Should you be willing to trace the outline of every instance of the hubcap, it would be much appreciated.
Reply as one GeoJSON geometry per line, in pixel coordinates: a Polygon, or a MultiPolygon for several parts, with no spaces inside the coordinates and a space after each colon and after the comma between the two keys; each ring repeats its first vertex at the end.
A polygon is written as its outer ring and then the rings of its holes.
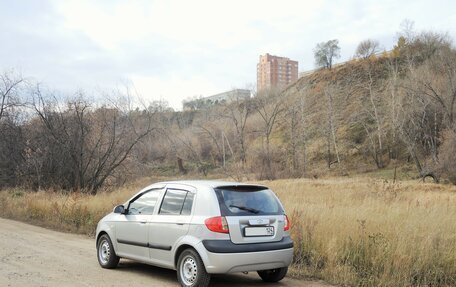
{"type": "Polygon", "coordinates": [[[108,263],[110,256],[110,247],[108,241],[105,239],[104,239],[100,242],[98,254],[99,256],[100,262],[104,265],[108,263]]]}
{"type": "Polygon", "coordinates": [[[185,285],[190,286],[195,283],[195,282],[197,278],[197,273],[198,271],[196,262],[192,256],[188,255],[183,259],[180,267],[180,271],[183,282],[185,285]]]}

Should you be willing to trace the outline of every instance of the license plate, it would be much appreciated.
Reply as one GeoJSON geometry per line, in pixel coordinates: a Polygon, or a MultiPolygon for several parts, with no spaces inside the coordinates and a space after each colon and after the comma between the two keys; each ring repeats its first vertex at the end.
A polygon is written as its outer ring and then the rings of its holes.
{"type": "Polygon", "coordinates": [[[248,237],[259,236],[273,236],[274,234],[274,227],[270,226],[266,227],[246,227],[244,230],[244,236],[248,237]]]}

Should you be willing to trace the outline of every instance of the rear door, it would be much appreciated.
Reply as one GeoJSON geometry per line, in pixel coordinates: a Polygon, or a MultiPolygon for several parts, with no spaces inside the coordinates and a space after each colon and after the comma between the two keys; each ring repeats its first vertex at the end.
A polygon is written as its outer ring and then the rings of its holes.
{"type": "Polygon", "coordinates": [[[150,259],[156,264],[164,266],[174,266],[174,261],[172,248],[179,239],[187,234],[189,229],[189,225],[191,221],[191,213],[195,195],[195,191],[193,188],[176,184],[166,186],[166,191],[163,197],[158,214],[153,216],[150,224],[149,237],[150,259]]]}
{"type": "Polygon", "coordinates": [[[271,190],[261,186],[245,185],[237,186],[224,186],[215,189],[221,210],[221,215],[225,217],[229,226],[229,232],[232,243],[237,244],[275,242],[282,240],[284,233],[285,216],[283,208],[278,199],[271,190]]]}

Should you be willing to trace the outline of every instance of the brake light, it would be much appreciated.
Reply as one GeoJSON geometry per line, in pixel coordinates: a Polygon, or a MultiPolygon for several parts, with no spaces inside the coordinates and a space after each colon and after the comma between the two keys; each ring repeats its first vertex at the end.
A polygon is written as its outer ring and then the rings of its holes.
{"type": "Polygon", "coordinates": [[[285,215],[284,230],[284,231],[288,231],[290,228],[290,222],[287,216],[288,215],[285,215]]]}
{"type": "Polygon", "coordinates": [[[229,229],[228,224],[225,217],[219,216],[218,217],[214,217],[206,219],[205,222],[206,227],[211,231],[219,233],[229,233],[229,229]]]}

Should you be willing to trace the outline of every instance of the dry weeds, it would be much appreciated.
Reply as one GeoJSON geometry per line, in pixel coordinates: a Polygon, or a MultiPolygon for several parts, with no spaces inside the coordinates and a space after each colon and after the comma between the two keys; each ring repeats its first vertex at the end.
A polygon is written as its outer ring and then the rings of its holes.
{"type": "MultiPolygon", "coordinates": [[[[311,180],[305,179],[279,180],[262,182],[272,188],[283,202],[292,222],[292,233],[295,243],[295,256],[291,274],[300,277],[320,278],[332,283],[349,286],[456,286],[456,187],[448,185],[426,184],[413,181],[405,181],[394,184],[387,181],[364,178],[311,180]]],[[[111,192],[102,192],[94,196],[79,193],[71,194],[48,191],[29,193],[16,189],[0,192],[0,216],[26,221],[55,229],[92,235],[100,218],[112,210],[113,206],[123,202],[145,185],[158,179],[143,179],[111,192]]]]}

